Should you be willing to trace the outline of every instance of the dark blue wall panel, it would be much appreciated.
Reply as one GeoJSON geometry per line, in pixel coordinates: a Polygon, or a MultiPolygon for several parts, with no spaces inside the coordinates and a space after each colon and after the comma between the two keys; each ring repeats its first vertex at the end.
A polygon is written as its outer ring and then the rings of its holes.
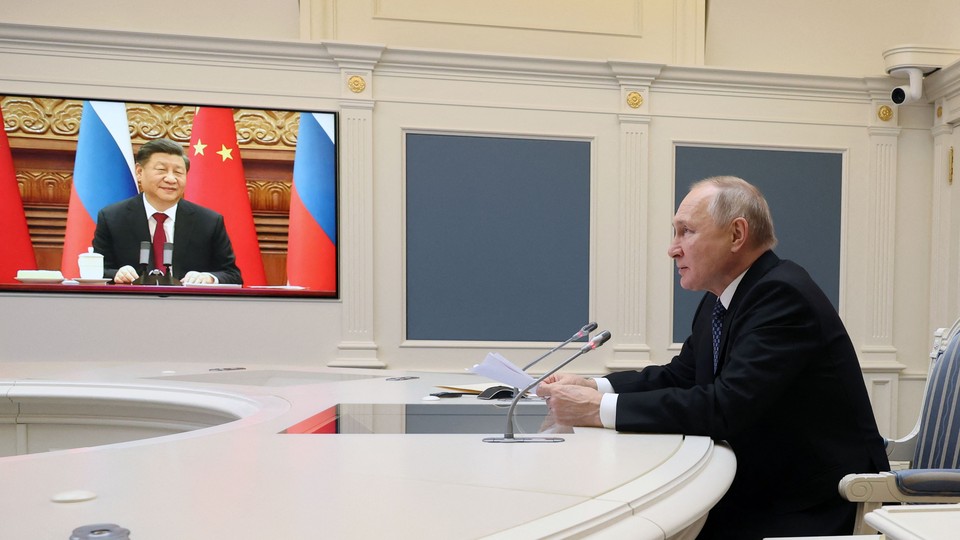
{"type": "Polygon", "coordinates": [[[426,134],[406,135],[406,268],[407,340],[563,341],[587,322],[589,313],[590,142],[426,134]]]}

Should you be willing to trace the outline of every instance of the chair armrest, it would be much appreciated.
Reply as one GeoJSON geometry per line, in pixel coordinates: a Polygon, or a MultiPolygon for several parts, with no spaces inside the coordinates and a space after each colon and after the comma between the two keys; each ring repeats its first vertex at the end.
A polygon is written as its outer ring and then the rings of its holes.
{"type": "Polygon", "coordinates": [[[842,478],[839,485],[839,490],[842,497],[849,501],[856,502],[891,503],[905,502],[916,503],[929,503],[960,502],[960,471],[950,470],[907,470],[894,473],[884,472],[873,474],[849,474],[842,478]]]}
{"type": "Polygon", "coordinates": [[[901,493],[914,496],[939,496],[952,497],[960,501],[960,470],[950,469],[910,469],[894,472],[897,481],[897,487],[901,493]]]}
{"type": "Polygon", "coordinates": [[[889,472],[875,473],[849,474],[843,477],[839,484],[840,495],[845,499],[852,502],[892,502],[898,500],[894,494],[898,492],[895,476],[889,472]]]}

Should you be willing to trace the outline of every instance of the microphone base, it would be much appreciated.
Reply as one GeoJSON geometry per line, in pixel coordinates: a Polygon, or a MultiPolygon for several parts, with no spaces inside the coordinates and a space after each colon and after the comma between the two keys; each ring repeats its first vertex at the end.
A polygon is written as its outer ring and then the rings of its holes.
{"type": "Polygon", "coordinates": [[[514,437],[505,435],[501,437],[487,437],[481,440],[486,443],[554,443],[565,442],[565,439],[560,437],[514,437]]]}

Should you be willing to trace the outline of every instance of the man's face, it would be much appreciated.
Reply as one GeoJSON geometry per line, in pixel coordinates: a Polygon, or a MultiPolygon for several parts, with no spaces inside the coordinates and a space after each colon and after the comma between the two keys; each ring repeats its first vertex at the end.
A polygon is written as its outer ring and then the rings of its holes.
{"type": "Polygon", "coordinates": [[[707,185],[693,190],[683,199],[673,219],[674,237],[667,254],[674,259],[679,273],[681,286],[685,289],[696,291],[707,290],[719,296],[730,280],[728,275],[732,260],[731,246],[732,242],[732,233],[726,228],[718,227],[708,212],[708,206],[716,194],[717,188],[707,185]]]}
{"type": "Polygon", "coordinates": [[[162,153],[154,153],[144,165],[136,164],[137,181],[147,200],[153,207],[160,211],[164,211],[172,206],[182,198],[186,183],[186,167],[183,158],[177,155],[162,153]]]}

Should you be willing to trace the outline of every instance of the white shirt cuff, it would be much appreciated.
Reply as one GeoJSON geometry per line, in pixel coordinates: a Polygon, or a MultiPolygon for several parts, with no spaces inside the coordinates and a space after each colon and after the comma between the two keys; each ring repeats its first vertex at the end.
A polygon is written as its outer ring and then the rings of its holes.
{"type": "Polygon", "coordinates": [[[600,415],[600,419],[604,428],[612,429],[616,429],[616,411],[618,396],[616,393],[606,393],[601,396],[600,415]]]}
{"type": "Polygon", "coordinates": [[[613,393],[612,384],[605,378],[595,378],[598,389],[602,394],[600,408],[600,419],[603,426],[609,429],[615,429],[616,425],[616,410],[618,394],[613,393]]]}

